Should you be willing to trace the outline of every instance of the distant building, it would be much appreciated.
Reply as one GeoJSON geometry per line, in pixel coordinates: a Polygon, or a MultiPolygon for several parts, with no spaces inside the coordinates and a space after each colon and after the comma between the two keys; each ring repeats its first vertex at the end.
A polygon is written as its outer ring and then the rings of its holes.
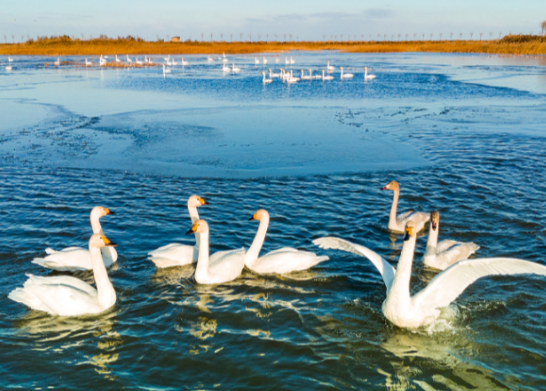
{"type": "Polygon", "coordinates": [[[180,37],[178,36],[173,36],[171,40],[171,42],[180,42],[180,37]]]}

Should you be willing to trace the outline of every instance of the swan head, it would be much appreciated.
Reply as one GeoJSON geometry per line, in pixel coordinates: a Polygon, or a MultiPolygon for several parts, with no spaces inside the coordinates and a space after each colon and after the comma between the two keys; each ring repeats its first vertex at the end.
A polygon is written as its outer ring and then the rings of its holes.
{"type": "Polygon", "coordinates": [[[115,214],[115,213],[107,208],[100,206],[98,206],[93,208],[90,214],[90,219],[92,220],[97,219],[97,220],[102,217],[107,215],[111,215],[115,214]]]}
{"type": "Polygon", "coordinates": [[[249,221],[253,221],[256,220],[260,221],[264,219],[269,218],[269,216],[268,212],[264,209],[259,209],[261,210],[256,211],[253,216],[249,219],[249,221]]]}
{"type": "Polygon", "coordinates": [[[186,235],[190,235],[196,233],[203,233],[208,232],[209,229],[208,224],[205,220],[201,219],[198,219],[192,226],[190,230],[186,232],[186,235]]]}
{"type": "Polygon", "coordinates": [[[382,188],[382,190],[386,190],[399,191],[400,189],[399,183],[396,181],[392,181],[387,184],[387,185],[382,188]]]}
{"type": "Polygon", "coordinates": [[[193,195],[189,197],[188,202],[188,207],[199,207],[203,205],[211,205],[201,197],[196,195],[193,195]]]}
{"type": "Polygon", "coordinates": [[[97,249],[108,246],[113,247],[117,246],[118,245],[114,243],[109,240],[105,235],[101,234],[96,234],[92,235],[89,241],[89,249],[93,248],[97,249]]]}
{"type": "Polygon", "coordinates": [[[415,225],[412,221],[409,221],[406,225],[404,241],[406,241],[408,240],[416,234],[415,225]]]}
{"type": "Polygon", "coordinates": [[[433,211],[431,214],[431,226],[433,230],[436,230],[438,227],[440,216],[439,211],[433,211]]]}

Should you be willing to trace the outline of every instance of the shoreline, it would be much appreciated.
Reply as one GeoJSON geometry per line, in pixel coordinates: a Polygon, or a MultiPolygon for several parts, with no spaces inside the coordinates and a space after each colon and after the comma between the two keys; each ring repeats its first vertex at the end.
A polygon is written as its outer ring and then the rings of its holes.
{"type": "Polygon", "coordinates": [[[546,40],[519,42],[507,42],[506,39],[487,41],[432,41],[370,42],[366,41],[360,42],[213,42],[190,41],[182,42],[152,42],[122,39],[96,39],[87,41],[73,40],[69,39],[52,39],[13,44],[0,44],[0,55],[31,55],[54,56],[81,55],[120,55],[199,54],[203,55],[224,53],[232,55],[236,54],[281,53],[289,51],[338,51],[350,53],[396,53],[413,52],[448,53],[499,54],[510,55],[546,55],[546,40]]]}

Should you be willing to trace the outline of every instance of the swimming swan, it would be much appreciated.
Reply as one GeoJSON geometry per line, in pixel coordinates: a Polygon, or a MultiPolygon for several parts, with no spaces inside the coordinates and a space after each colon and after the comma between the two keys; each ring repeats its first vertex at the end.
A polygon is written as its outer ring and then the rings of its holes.
{"type": "Polygon", "coordinates": [[[245,256],[245,265],[253,271],[259,274],[283,274],[295,271],[300,271],[308,269],[330,258],[327,256],[318,256],[312,252],[302,251],[293,248],[285,247],[268,253],[260,257],[259,254],[263,245],[270,220],[270,216],[266,210],[260,208],[252,217],[249,221],[256,220],[260,221],[259,227],[257,233],[253,242],[245,256]]]}
{"type": "Polygon", "coordinates": [[[245,264],[245,252],[244,248],[233,250],[222,251],[215,253],[209,260],[209,226],[205,220],[200,219],[195,222],[190,230],[186,234],[198,233],[200,237],[199,252],[198,260],[195,275],[195,280],[201,284],[217,284],[235,280],[241,273],[245,264]]]}
{"type": "Polygon", "coordinates": [[[364,67],[365,72],[364,79],[365,81],[370,80],[376,79],[374,78],[377,76],[370,74],[369,76],[367,72],[367,67],[364,67]]]}
{"type": "Polygon", "coordinates": [[[424,227],[425,223],[430,220],[430,213],[418,212],[413,210],[409,210],[397,216],[396,215],[400,191],[400,187],[398,181],[392,181],[381,189],[383,190],[391,190],[394,192],[394,196],[389,218],[388,229],[396,232],[403,233],[407,222],[411,220],[416,224],[416,228],[419,233],[424,227]]]}
{"type": "Polygon", "coordinates": [[[335,79],[332,77],[334,76],[327,75],[329,76],[325,76],[325,72],[326,71],[322,70],[322,81],[331,80],[335,79]]]}
{"type": "Polygon", "coordinates": [[[348,79],[352,79],[354,76],[354,74],[346,73],[344,75],[343,71],[343,67],[340,67],[341,72],[340,77],[341,80],[348,79]]]}
{"type": "MultiPolygon", "coordinates": [[[[158,268],[164,268],[187,265],[197,261],[199,250],[199,235],[195,234],[196,244],[194,245],[188,245],[176,243],[171,243],[148,253],[148,259],[152,261],[158,268]]],[[[204,199],[196,195],[189,196],[187,203],[187,207],[192,224],[199,220],[199,216],[197,208],[203,205],[210,205],[204,199]]]]}
{"type": "Polygon", "coordinates": [[[426,252],[424,256],[424,264],[435,269],[443,270],[455,263],[461,260],[467,259],[479,249],[479,246],[472,242],[466,243],[449,240],[444,240],[438,244],[439,226],[439,222],[440,216],[438,211],[433,211],[431,214],[431,222],[429,230],[429,234],[427,243],[426,252]]]}
{"type": "Polygon", "coordinates": [[[112,307],[116,301],[116,293],[110,281],[99,250],[105,246],[116,246],[102,234],[94,234],[89,241],[89,251],[93,268],[93,272],[96,285],[96,289],[82,280],[69,276],[42,277],[28,274],[29,279],[24,284],[23,288],[17,288],[8,294],[8,298],[26,305],[32,309],[46,312],[52,315],[65,316],[77,316],[100,313],[112,307]]]}
{"type": "Polygon", "coordinates": [[[263,78],[263,84],[268,84],[272,82],[274,80],[270,79],[266,79],[266,75],[265,72],[262,72],[263,78]]]}
{"type": "Polygon", "coordinates": [[[480,278],[493,275],[503,275],[536,274],[546,276],[546,266],[524,260],[508,258],[492,258],[465,260],[456,263],[437,275],[424,289],[410,297],[410,282],[417,230],[412,222],[408,222],[402,251],[396,271],[389,263],[376,253],[364,247],[338,238],[330,237],[317,239],[313,242],[323,249],[337,249],[353,253],[368,258],[380,272],[387,289],[387,296],[382,306],[382,312],[387,319],[397,326],[404,328],[415,328],[431,324],[440,314],[440,309],[449,305],[470,285],[480,278]]]}
{"type": "MultiPolygon", "coordinates": [[[[88,249],[80,247],[69,247],[58,251],[48,248],[44,251],[48,254],[45,258],[36,258],[31,262],[50,269],[60,271],[77,271],[92,270],[92,265],[91,256],[88,249]]],[[[99,219],[104,216],[115,214],[110,209],[98,206],[93,208],[90,214],[90,221],[93,233],[96,234],[104,235],[99,219]]],[[[107,246],[101,248],[102,257],[105,267],[109,267],[117,261],[118,255],[116,251],[113,247],[107,246]]]]}
{"type": "Polygon", "coordinates": [[[334,71],[335,67],[334,69],[334,66],[331,66],[329,61],[327,61],[327,67],[326,67],[328,71],[334,71]]]}

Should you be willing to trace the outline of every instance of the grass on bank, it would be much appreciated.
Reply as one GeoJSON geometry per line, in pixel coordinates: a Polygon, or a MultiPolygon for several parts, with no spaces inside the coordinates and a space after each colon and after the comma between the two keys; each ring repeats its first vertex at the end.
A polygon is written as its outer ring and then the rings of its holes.
{"type": "Polygon", "coordinates": [[[219,41],[207,42],[201,41],[165,42],[161,41],[155,42],[129,36],[124,38],[119,37],[115,39],[102,36],[96,39],[84,40],[71,38],[67,36],[43,37],[36,39],[30,39],[26,42],[14,44],[0,44],[0,55],[45,55],[50,56],[81,55],[168,54],[215,54],[219,53],[234,54],[249,54],[263,52],[279,52],[293,50],[313,51],[318,50],[337,50],[345,52],[374,53],[399,52],[430,52],[508,54],[521,55],[546,55],[546,37],[533,35],[511,35],[498,40],[469,41],[459,40],[425,41],[331,41],[314,42],[310,41],[288,42],[275,41],[271,42],[231,42],[219,41]]]}

